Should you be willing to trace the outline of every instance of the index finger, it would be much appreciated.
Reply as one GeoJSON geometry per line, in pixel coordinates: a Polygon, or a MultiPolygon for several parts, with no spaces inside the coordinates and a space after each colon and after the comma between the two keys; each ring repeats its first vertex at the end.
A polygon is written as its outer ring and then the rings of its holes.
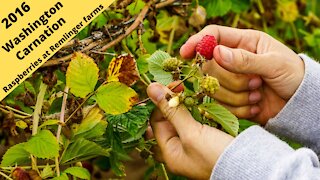
{"type": "Polygon", "coordinates": [[[217,40],[218,44],[226,46],[232,48],[240,48],[255,53],[257,49],[258,43],[260,39],[260,32],[255,30],[245,29],[240,29],[222,26],[216,25],[210,25],[208,26],[207,26],[202,30],[198,33],[190,37],[185,44],[181,47],[180,52],[181,56],[186,59],[189,59],[194,57],[196,53],[195,50],[196,46],[201,40],[205,35],[214,35],[217,40]]]}

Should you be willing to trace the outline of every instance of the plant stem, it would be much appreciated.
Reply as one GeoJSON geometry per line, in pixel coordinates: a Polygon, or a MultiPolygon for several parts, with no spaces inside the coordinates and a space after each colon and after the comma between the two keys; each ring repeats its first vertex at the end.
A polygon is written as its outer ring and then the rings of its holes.
{"type": "Polygon", "coordinates": [[[233,20],[232,27],[237,27],[240,17],[240,15],[241,14],[237,13],[234,18],[233,20]]]}
{"type": "MultiPolygon", "coordinates": [[[[25,116],[14,113],[13,112],[14,117],[15,117],[19,119],[26,119],[31,118],[29,116],[25,116]]],[[[0,108],[0,109],[3,113],[8,114],[10,113],[10,110],[7,110],[1,107],[0,108]]]]}
{"type": "MultiPolygon", "coordinates": [[[[6,170],[12,170],[16,168],[17,167],[1,167],[1,169],[6,170]]],[[[27,169],[32,169],[32,166],[19,166],[20,168],[27,169]]],[[[37,166],[39,168],[37,169],[42,169],[46,167],[48,165],[41,165],[37,166]]],[[[49,167],[55,167],[55,165],[51,164],[53,165],[49,165],[49,167]]]]}
{"type": "Polygon", "coordinates": [[[290,25],[292,29],[295,39],[295,44],[298,51],[302,50],[301,49],[301,48],[298,35],[297,30],[293,22],[290,22],[290,25]]]}
{"type": "Polygon", "coordinates": [[[142,74],[141,74],[143,79],[147,82],[148,85],[152,83],[148,76],[144,73],[142,74]]]}
{"type": "Polygon", "coordinates": [[[36,157],[34,157],[31,153],[30,157],[31,159],[32,169],[38,172],[39,175],[40,173],[40,172],[37,165],[37,161],[36,157]]]}
{"type": "Polygon", "coordinates": [[[42,82],[41,81],[39,93],[37,99],[36,105],[35,108],[33,115],[33,122],[32,131],[32,135],[36,135],[37,133],[39,122],[40,117],[41,113],[42,105],[43,107],[43,102],[45,94],[47,87],[47,85],[42,82]]]}
{"type": "MultiPolygon", "coordinates": [[[[32,134],[33,136],[37,134],[39,122],[40,117],[43,104],[43,102],[45,94],[47,87],[47,85],[45,83],[41,82],[38,97],[37,95],[37,100],[35,108],[33,115],[33,119],[32,134]]],[[[32,169],[36,170],[39,174],[39,171],[37,165],[37,159],[32,155],[30,155],[32,163],[32,169]]]]}
{"type": "Polygon", "coordinates": [[[147,52],[147,51],[144,46],[142,39],[143,29],[143,25],[141,22],[138,28],[138,32],[137,30],[138,34],[139,45],[141,53],[142,54],[146,54],[147,52]]]}
{"type": "Polygon", "coordinates": [[[165,164],[161,163],[161,169],[162,169],[165,180],[169,180],[169,178],[164,165],[165,164]]]}
{"type": "Polygon", "coordinates": [[[261,1],[262,0],[257,0],[257,4],[260,12],[262,14],[265,12],[264,7],[261,1]]]}
{"type": "Polygon", "coordinates": [[[61,176],[60,175],[60,170],[59,163],[59,159],[57,155],[55,158],[55,165],[57,177],[61,176]]]}
{"type": "Polygon", "coordinates": [[[9,177],[9,176],[4,173],[0,171],[0,175],[1,175],[7,179],[9,180],[13,180],[13,179],[9,177]]]}
{"type": "Polygon", "coordinates": [[[167,49],[167,53],[171,54],[173,42],[176,28],[178,23],[178,20],[179,19],[175,18],[172,24],[172,29],[170,33],[168,46],[167,49]]]}
{"type": "Polygon", "coordinates": [[[56,137],[59,144],[60,134],[61,134],[62,124],[64,124],[65,113],[67,100],[69,88],[66,86],[64,90],[65,94],[64,92],[63,99],[61,108],[60,119],[60,124],[59,124],[56,137]]]}
{"type": "Polygon", "coordinates": [[[93,92],[89,94],[83,101],[72,113],[67,119],[65,122],[66,124],[75,114],[86,102],[95,92],[93,92]]]}
{"type": "Polygon", "coordinates": [[[0,107],[7,109],[20,114],[28,117],[31,117],[33,115],[24,112],[11,107],[10,106],[0,105],[0,107]]]}
{"type": "MultiPolygon", "coordinates": [[[[65,112],[67,100],[69,88],[66,86],[64,90],[63,100],[62,103],[60,117],[60,123],[58,127],[57,134],[56,136],[58,144],[59,144],[61,131],[62,127],[62,124],[64,124],[65,112]]],[[[60,175],[59,158],[59,156],[56,156],[55,159],[55,163],[56,173],[59,178],[60,175]]]]}

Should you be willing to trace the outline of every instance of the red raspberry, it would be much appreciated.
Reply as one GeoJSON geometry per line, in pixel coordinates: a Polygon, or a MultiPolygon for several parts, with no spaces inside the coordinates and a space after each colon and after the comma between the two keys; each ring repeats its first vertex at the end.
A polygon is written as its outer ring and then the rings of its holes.
{"type": "Polygon", "coordinates": [[[213,52],[214,48],[218,45],[215,37],[211,35],[207,35],[203,37],[201,41],[197,44],[196,48],[196,52],[203,56],[204,57],[208,60],[211,60],[213,57],[213,52]]]}

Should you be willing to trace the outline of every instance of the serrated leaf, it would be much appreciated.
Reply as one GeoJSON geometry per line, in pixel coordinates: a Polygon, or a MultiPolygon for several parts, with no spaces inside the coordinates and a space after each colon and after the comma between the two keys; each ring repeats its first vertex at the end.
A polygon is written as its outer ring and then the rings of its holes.
{"type": "Polygon", "coordinates": [[[52,169],[49,165],[48,163],[43,170],[42,170],[40,175],[42,179],[47,179],[45,178],[51,177],[55,174],[54,173],[52,169]]]}
{"type": "Polygon", "coordinates": [[[138,95],[137,94],[134,90],[127,86],[119,82],[112,82],[105,85],[103,85],[99,87],[95,96],[98,104],[100,108],[104,110],[106,113],[115,115],[124,113],[129,111],[137,100],[138,99],[138,95]]]}
{"type": "Polygon", "coordinates": [[[61,175],[60,173],[60,176],[55,177],[50,180],[69,180],[69,179],[66,173],[62,173],[61,175]]]}
{"type": "Polygon", "coordinates": [[[117,57],[113,58],[109,64],[108,69],[107,81],[108,83],[113,82],[115,81],[120,82],[128,86],[131,86],[135,84],[140,78],[137,66],[136,61],[131,55],[120,55],[117,57]]]}
{"type": "Polygon", "coordinates": [[[67,169],[63,172],[69,174],[71,174],[73,176],[78,177],[76,178],[86,179],[90,179],[91,177],[90,172],[86,169],[82,167],[71,167],[67,169]]]}
{"type": "Polygon", "coordinates": [[[57,125],[59,122],[59,120],[47,120],[41,124],[38,129],[42,129],[43,127],[53,125],[57,125]]]}
{"type": "Polygon", "coordinates": [[[25,150],[32,154],[33,155],[39,158],[53,158],[59,155],[59,145],[54,135],[48,130],[42,130],[25,143],[25,150]]]}
{"type": "Polygon", "coordinates": [[[222,16],[229,12],[232,6],[232,4],[231,0],[212,0],[210,1],[199,1],[199,2],[202,6],[206,8],[206,10],[208,18],[219,16],[222,16]]]}
{"type": "Polygon", "coordinates": [[[66,162],[71,162],[79,160],[84,161],[84,160],[99,156],[109,156],[109,149],[105,149],[93,142],[82,138],[78,138],[80,139],[76,139],[75,142],[71,143],[67,148],[61,159],[61,164],[68,163],[66,162]]]}
{"type": "Polygon", "coordinates": [[[106,121],[102,120],[101,121],[88,131],[76,135],[75,138],[84,138],[89,140],[93,140],[99,137],[100,137],[105,133],[106,129],[106,128],[108,124],[106,121]]]}
{"type": "Polygon", "coordinates": [[[150,73],[154,76],[154,80],[164,85],[168,85],[169,83],[173,82],[173,75],[169,72],[165,72],[167,71],[163,70],[163,61],[171,57],[168,53],[167,53],[163,51],[159,50],[155,52],[148,58],[149,68],[150,73]]]}
{"type": "Polygon", "coordinates": [[[98,74],[99,70],[93,59],[86,55],[82,53],[76,52],[69,65],[66,75],[67,86],[70,88],[71,93],[78,97],[85,98],[89,93],[93,92],[96,84],[98,80],[98,74]]]}
{"type": "Polygon", "coordinates": [[[84,119],[83,119],[76,132],[75,131],[75,135],[77,135],[83,133],[92,129],[93,128],[102,120],[103,116],[103,115],[100,108],[96,107],[94,107],[94,109],[93,107],[84,119]]]}
{"type": "Polygon", "coordinates": [[[18,165],[25,164],[30,162],[30,153],[28,153],[25,149],[25,143],[19,143],[21,144],[17,144],[9,148],[3,156],[2,159],[1,166],[4,167],[8,166],[12,166],[16,164],[18,165]]]}
{"type": "Polygon", "coordinates": [[[148,66],[148,62],[147,60],[150,56],[150,54],[144,54],[146,55],[141,55],[137,60],[137,66],[140,74],[144,74],[148,72],[149,71],[148,66]]]}
{"type": "Polygon", "coordinates": [[[136,139],[141,137],[137,137],[139,130],[146,125],[148,119],[150,114],[148,110],[145,106],[135,106],[128,112],[123,114],[117,115],[109,115],[108,117],[108,121],[113,124],[117,126],[120,126],[123,130],[128,132],[130,135],[136,139]]]}
{"type": "Polygon", "coordinates": [[[204,110],[205,111],[210,114],[210,116],[224,128],[226,132],[228,132],[230,135],[235,136],[238,134],[239,126],[239,122],[236,116],[235,117],[232,113],[222,106],[216,103],[207,103],[199,106],[199,108],[204,110]]]}

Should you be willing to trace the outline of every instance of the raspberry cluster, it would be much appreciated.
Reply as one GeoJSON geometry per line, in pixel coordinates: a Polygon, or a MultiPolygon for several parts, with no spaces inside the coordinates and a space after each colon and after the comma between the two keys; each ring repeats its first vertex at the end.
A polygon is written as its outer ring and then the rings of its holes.
{"type": "Polygon", "coordinates": [[[178,69],[182,63],[182,61],[177,59],[178,58],[169,58],[165,60],[164,59],[163,65],[163,69],[168,72],[170,72],[174,71],[178,69]]]}
{"type": "Polygon", "coordinates": [[[214,94],[220,87],[218,80],[218,79],[215,78],[211,76],[207,76],[203,77],[203,78],[200,83],[200,87],[201,87],[203,92],[207,95],[212,97],[214,94]]]}

